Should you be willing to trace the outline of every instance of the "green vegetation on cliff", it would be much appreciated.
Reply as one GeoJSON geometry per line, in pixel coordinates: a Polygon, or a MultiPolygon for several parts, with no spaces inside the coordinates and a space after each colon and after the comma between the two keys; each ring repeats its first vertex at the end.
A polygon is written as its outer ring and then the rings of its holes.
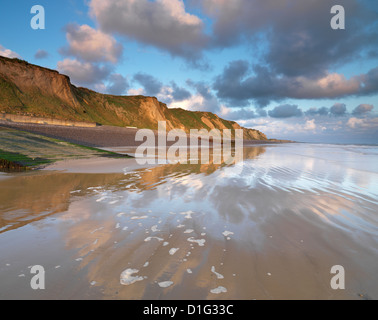
{"type": "Polygon", "coordinates": [[[83,146],[31,133],[0,127],[0,171],[21,171],[39,167],[57,161],[71,159],[79,159],[95,157],[130,158],[129,156],[95,148],[83,146]]]}
{"type": "Polygon", "coordinates": [[[257,130],[242,128],[235,122],[223,120],[216,115],[208,112],[193,112],[181,109],[168,109],[165,104],[152,97],[136,96],[118,96],[101,94],[85,88],[79,88],[71,84],[69,77],[62,75],[55,71],[30,64],[23,60],[0,57],[0,112],[52,118],[63,120],[94,122],[104,125],[118,126],[123,127],[127,126],[140,128],[157,129],[159,121],[166,121],[168,130],[175,128],[184,129],[187,133],[191,129],[244,129],[244,139],[267,140],[266,136],[257,130]]]}

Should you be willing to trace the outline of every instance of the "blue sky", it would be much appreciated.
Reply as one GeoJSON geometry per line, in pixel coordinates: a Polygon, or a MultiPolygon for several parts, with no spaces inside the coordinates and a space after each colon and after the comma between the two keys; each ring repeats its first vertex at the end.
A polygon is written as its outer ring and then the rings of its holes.
{"type": "Polygon", "coordinates": [[[293,139],[298,141],[348,143],[378,143],[378,3],[374,0],[227,0],[87,0],[47,1],[20,0],[4,3],[0,15],[0,55],[19,58],[69,75],[73,84],[90,88],[103,93],[126,95],[140,94],[156,96],[170,107],[179,107],[191,110],[211,111],[226,119],[234,120],[245,126],[261,130],[271,138],[293,139]],[[334,4],[343,5],[346,15],[346,30],[333,30],[329,24],[333,16],[330,11],[334,4]],[[42,5],[45,10],[45,30],[33,30],[29,24],[33,16],[30,12],[33,5],[42,5]]]}

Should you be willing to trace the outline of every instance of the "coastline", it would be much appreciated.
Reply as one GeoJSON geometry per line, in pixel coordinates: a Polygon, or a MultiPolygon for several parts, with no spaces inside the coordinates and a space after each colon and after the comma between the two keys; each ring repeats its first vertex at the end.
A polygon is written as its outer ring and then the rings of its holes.
{"type": "Polygon", "coordinates": [[[40,169],[59,161],[77,159],[105,158],[112,159],[131,159],[130,155],[117,153],[109,150],[105,150],[93,147],[65,141],[43,135],[0,126],[0,170],[7,172],[18,172],[30,170],[40,169]]]}
{"type": "MultiPolygon", "coordinates": [[[[0,119],[0,127],[5,127],[43,135],[52,138],[58,139],[69,142],[91,147],[105,148],[118,147],[138,147],[142,142],[135,141],[135,136],[139,129],[135,128],[108,126],[106,125],[94,127],[73,127],[39,124],[20,123],[1,121],[0,119]]],[[[269,144],[273,144],[289,142],[290,141],[276,140],[244,140],[244,145],[269,144]]]]}
{"type": "MultiPolygon", "coordinates": [[[[7,171],[19,171],[42,168],[72,171],[71,170],[88,172],[99,171],[109,172],[109,168],[117,172],[122,171],[124,165],[134,168],[138,167],[136,161],[126,161],[122,158],[131,158],[129,150],[133,150],[144,142],[136,141],[137,128],[128,128],[109,126],[85,127],[73,126],[62,126],[50,124],[19,123],[0,120],[0,133],[2,133],[3,143],[9,147],[4,150],[0,149],[1,169],[7,171]],[[105,161],[103,157],[116,158],[122,159],[105,161]],[[82,164],[81,157],[86,159],[87,165],[82,164]],[[15,148],[20,153],[12,153],[15,148]],[[65,148],[56,148],[65,144],[65,148]],[[5,131],[9,136],[4,138],[5,131]],[[40,149],[35,153],[36,146],[40,149]],[[41,148],[40,143],[46,144],[41,148]]],[[[244,147],[278,144],[283,142],[279,140],[243,140],[244,147]]],[[[150,146],[154,149],[158,143],[158,134],[155,130],[155,145],[150,146]]],[[[209,147],[211,148],[217,144],[210,139],[209,147]]],[[[189,135],[187,135],[187,141],[185,145],[190,149],[189,135]]],[[[166,142],[166,147],[172,146],[175,142],[166,142]]]]}
{"type": "Polygon", "coordinates": [[[141,169],[132,166],[133,159],[122,160],[102,158],[67,160],[54,164],[56,170],[39,170],[27,173],[0,175],[0,223],[0,253],[3,263],[0,267],[0,277],[5,280],[0,295],[2,299],[20,298],[25,299],[70,299],[74,298],[109,299],[221,299],[259,299],[263,300],[278,299],[375,299],[378,295],[375,274],[377,217],[375,153],[365,155],[354,149],[324,146],[279,144],[275,146],[255,146],[247,149],[243,173],[235,175],[235,168],[206,165],[178,165],[170,164],[141,169]],[[45,266],[47,290],[36,292],[30,290],[30,273],[28,266],[37,264],[45,266]],[[330,271],[333,265],[343,265],[347,272],[347,290],[333,290],[330,285],[332,277],[330,271]],[[158,284],[170,282],[172,286],[162,287],[158,284]],[[356,166],[365,160],[364,170],[356,166]],[[109,173],[96,170],[108,167],[109,173]]]}

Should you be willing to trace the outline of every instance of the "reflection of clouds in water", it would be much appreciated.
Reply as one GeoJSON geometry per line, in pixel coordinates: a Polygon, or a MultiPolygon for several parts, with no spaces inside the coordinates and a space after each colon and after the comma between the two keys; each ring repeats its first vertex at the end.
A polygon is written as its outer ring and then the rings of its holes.
{"type": "MultiPolygon", "coordinates": [[[[332,215],[343,209],[360,212],[349,203],[367,200],[374,203],[377,193],[376,173],[360,171],[344,167],[346,160],[339,161],[336,155],[343,155],[346,151],[340,152],[332,147],[329,155],[321,153],[331,149],[325,147],[293,145],[280,145],[268,148],[264,147],[245,148],[242,174],[238,174],[237,166],[195,165],[167,165],[120,174],[102,175],[52,173],[13,178],[3,182],[21,190],[25,185],[23,202],[6,188],[1,197],[3,205],[13,211],[30,209],[36,216],[27,217],[32,221],[41,218],[40,213],[69,211],[70,200],[93,194],[96,200],[92,213],[98,209],[111,211],[111,205],[121,210],[140,210],[158,208],[161,212],[173,210],[181,211],[182,207],[208,213],[214,220],[218,216],[235,224],[242,223],[246,217],[256,225],[259,221],[264,221],[284,208],[295,206],[299,199],[303,201],[305,206],[311,206],[310,196],[326,197],[329,204],[335,203],[335,209],[329,209],[327,214],[332,215]],[[40,197],[41,192],[47,196],[40,197]]],[[[365,157],[364,153],[355,152],[348,159],[352,158],[365,157]]],[[[21,219],[12,223],[21,223],[21,219]]],[[[2,219],[9,219],[3,214],[2,219]]],[[[83,207],[82,212],[87,212],[83,207]]]]}
{"type": "MultiPolygon", "coordinates": [[[[55,230],[67,249],[73,252],[72,259],[80,270],[85,270],[89,283],[95,280],[97,285],[106,287],[110,297],[120,280],[119,276],[126,270],[142,270],[140,276],[148,276],[148,281],[172,281],[176,284],[182,280],[177,272],[177,259],[188,260],[191,264],[182,268],[182,273],[189,274],[200,264],[200,260],[190,260],[199,252],[206,252],[217,240],[225,245],[232,243],[244,244],[252,251],[262,250],[276,239],[290,243],[298,235],[297,243],[301,243],[304,236],[322,233],[332,247],[333,235],[343,233],[349,244],[361,242],[374,248],[377,244],[378,223],[376,214],[377,208],[377,173],[345,167],[348,159],[356,161],[365,155],[355,152],[352,157],[339,160],[333,152],[328,162],[327,155],[319,154],[325,149],[317,146],[284,145],[271,147],[246,148],[246,158],[240,175],[236,166],[194,165],[168,165],[118,174],[99,175],[37,172],[32,175],[19,175],[6,180],[0,180],[0,186],[4,193],[0,195],[1,216],[0,223],[4,226],[12,225],[19,227],[31,222],[42,221],[47,213],[56,215],[55,230]],[[165,279],[166,274],[174,275],[175,279],[165,279]],[[20,191],[25,196],[20,199],[20,191]]],[[[123,298],[142,297],[147,289],[147,281],[133,284],[132,291],[123,298]]]]}
{"type": "MultiPolygon", "coordinates": [[[[284,153],[281,146],[269,149],[265,154],[260,152],[260,157],[245,161],[243,165],[243,175],[233,174],[234,166],[220,168],[210,173],[197,167],[164,166],[163,168],[149,169],[147,173],[139,171],[140,181],[135,182],[136,189],[146,187],[146,191],[129,196],[129,204],[135,208],[151,207],[158,208],[162,211],[179,210],[184,206],[196,211],[200,211],[207,220],[215,222],[224,221],[237,225],[239,229],[248,228],[253,231],[253,236],[258,243],[263,237],[261,230],[262,225],[269,223],[279,214],[286,214],[289,207],[291,215],[300,214],[306,207],[311,213],[320,217],[325,221],[338,228],[349,230],[354,225],[363,226],[362,219],[366,219],[360,209],[358,201],[366,201],[366,195],[356,193],[356,187],[352,182],[351,170],[346,171],[336,163],[316,158],[309,158],[309,152],[304,152],[300,157],[300,149],[294,149],[295,153],[288,152],[284,153]],[[155,183],[150,185],[139,182],[148,180],[152,176],[155,183]]],[[[365,182],[371,180],[365,174],[365,182]]]]}

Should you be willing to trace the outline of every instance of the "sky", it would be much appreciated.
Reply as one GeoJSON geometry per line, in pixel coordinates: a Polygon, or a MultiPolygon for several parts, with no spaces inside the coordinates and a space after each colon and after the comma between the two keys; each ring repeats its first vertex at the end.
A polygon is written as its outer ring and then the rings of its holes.
{"type": "MultiPolygon", "coordinates": [[[[306,142],[366,144],[378,144],[378,1],[373,0],[138,0],[17,0],[4,2],[0,11],[0,55],[21,58],[31,63],[56,70],[69,76],[73,84],[109,94],[155,96],[170,108],[181,108],[189,110],[214,112],[224,119],[236,121],[243,126],[260,130],[270,138],[287,139],[306,142]],[[330,24],[337,14],[330,12],[333,5],[342,5],[345,13],[345,29],[333,29],[330,24]],[[31,22],[41,12],[30,12],[35,4],[44,8],[44,29],[33,29],[31,22]]],[[[42,20],[34,20],[41,26],[42,20]]]]}

